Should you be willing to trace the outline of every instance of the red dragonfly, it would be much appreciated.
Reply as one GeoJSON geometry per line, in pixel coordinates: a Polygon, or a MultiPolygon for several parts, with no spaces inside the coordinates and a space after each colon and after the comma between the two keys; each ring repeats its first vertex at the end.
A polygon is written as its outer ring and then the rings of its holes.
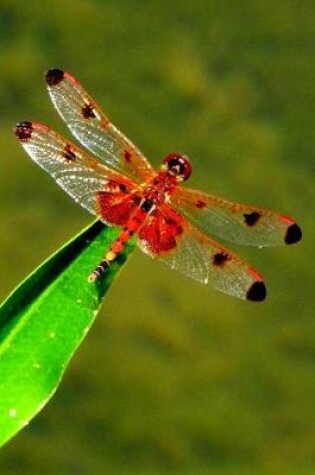
{"type": "Polygon", "coordinates": [[[97,281],[122,251],[127,241],[136,233],[138,246],[150,256],[158,258],[170,267],[203,284],[210,284],[219,290],[235,297],[261,302],[266,296],[266,289],[261,275],[244,261],[208,236],[212,234],[235,243],[260,247],[296,243],[302,238],[301,229],[293,219],[273,212],[233,202],[195,190],[184,188],[179,184],[188,179],[192,171],[192,166],[187,156],[172,152],[165,157],[158,173],[153,169],[143,154],[112,123],[74,77],[69,72],[58,69],[51,69],[44,75],[51,99],[58,112],[73,134],[94,156],[88,154],[44,125],[27,121],[20,122],[15,128],[15,133],[30,157],[49,173],[63,189],[85,208],[97,216],[105,223],[122,227],[119,237],[114,241],[102,260],[88,278],[90,282],[97,281]]]}

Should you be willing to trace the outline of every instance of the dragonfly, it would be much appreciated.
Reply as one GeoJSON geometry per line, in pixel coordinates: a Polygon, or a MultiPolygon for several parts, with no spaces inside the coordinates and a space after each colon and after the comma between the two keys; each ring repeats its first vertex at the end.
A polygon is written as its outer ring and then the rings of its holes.
{"type": "Polygon", "coordinates": [[[74,136],[90,153],[84,151],[43,124],[24,120],[15,126],[14,131],[25,150],[36,163],[50,174],[61,187],[77,202],[107,225],[121,227],[118,237],[105,252],[102,260],[87,278],[90,283],[97,282],[122,252],[127,242],[134,236],[140,249],[145,253],[198,282],[209,285],[231,296],[256,302],[263,301],[266,296],[266,288],[263,277],[240,257],[213,239],[212,235],[237,244],[261,247],[297,243],[302,237],[301,227],[291,218],[282,214],[234,202],[196,190],[181,186],[192,174],[192,166],[188,157],[180,153],[169,153],[163,160],[159,170],[155,171],[141,151],[113,124],[79,82],[70,72],[59,69],[50,69],[45,74],[45,79],[53,105],[74,136]]]}

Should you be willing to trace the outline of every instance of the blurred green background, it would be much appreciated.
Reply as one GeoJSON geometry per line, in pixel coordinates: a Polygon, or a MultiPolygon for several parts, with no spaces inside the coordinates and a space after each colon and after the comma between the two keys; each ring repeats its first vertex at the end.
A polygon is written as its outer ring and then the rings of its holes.
{"type": "Polygon", "coordinates": [[[313,0],[252,1],[248,0],[192,1],[61,0],[34,2],[0,0],[0,105],[1,177],[0,292],[3,299],[33,268],[92,219],[25,155],[11,131],[17,121],[29,119],[49,124],[63,134],[70,136],[50,103],[43,79],[43,72],[52,66],[70,69],[114,121],[158,167],[161,157],[174,150],[189,154],[195,169],[190,185],[229,198],[284,212],[296,218],[304,230],[304,240],[297,246],[268,249],[237,248],[238,252],[264,273],[270,293],[262,305],[235,300],[192,282],[136,251],[114,285],[93,328],[76,355],[56,396],[35,420],[0,451],[0,475],[141,474],[315,474],[315,383],[314,262],[314,227],[312,203],[314,203],[315,6],[313,0]]]}

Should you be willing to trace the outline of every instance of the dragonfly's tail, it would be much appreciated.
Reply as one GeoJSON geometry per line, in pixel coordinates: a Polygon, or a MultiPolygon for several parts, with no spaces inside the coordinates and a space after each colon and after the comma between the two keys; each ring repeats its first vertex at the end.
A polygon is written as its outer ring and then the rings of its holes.
{"type": "Polygon", "coordinates": [[[91,283],[92,283],[100,279],[100,277],[104,274],[107,269],[111,264],[111,263],[108,259],[104,258],[94,270],[88,277],[88,282],[91,283]]]}
{"type": "Polygon", "coordinates": [[[122,242],[120,238],[118,238],[112,245],[110,249],[98,265],[94,270],[88,277],[88,282],[92,283],[100,279],[101,277],[106,271],[110,266],[111,264],[118,256],[122,251],[125,243],[122,242]]]}

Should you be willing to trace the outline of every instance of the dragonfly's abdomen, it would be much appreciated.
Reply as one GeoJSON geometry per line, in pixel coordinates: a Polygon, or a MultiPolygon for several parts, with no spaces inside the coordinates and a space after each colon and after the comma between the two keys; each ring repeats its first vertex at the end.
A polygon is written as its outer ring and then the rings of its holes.
{"type": "Polygon", "coordinates": [[[112,254],[115,255],[114,259],[121,253],[126,243],[139,229],[144,222],[147,216],[152,210],[154,206],[152,201],[145,199],[129,218],[126,224],[116,241],[114,241],[110,249],[109,253],[113,253],[108,257],[112,257],[112,254]]]}
{"type": "Polygon", "coordinates": [[[144,222],[147,216],[154,208],[154,203],[148,199],[144,199],[140,204],[134,211],[129,218],[125,226],[121,232],[118,237],[112,244],[108,252],[106,253],[104,258],[89,277],[89,281],[93,282],[101,277],[101,276],[111,264],[122,252],[126,244],[131,238],[139,229],[144,222]]]}

